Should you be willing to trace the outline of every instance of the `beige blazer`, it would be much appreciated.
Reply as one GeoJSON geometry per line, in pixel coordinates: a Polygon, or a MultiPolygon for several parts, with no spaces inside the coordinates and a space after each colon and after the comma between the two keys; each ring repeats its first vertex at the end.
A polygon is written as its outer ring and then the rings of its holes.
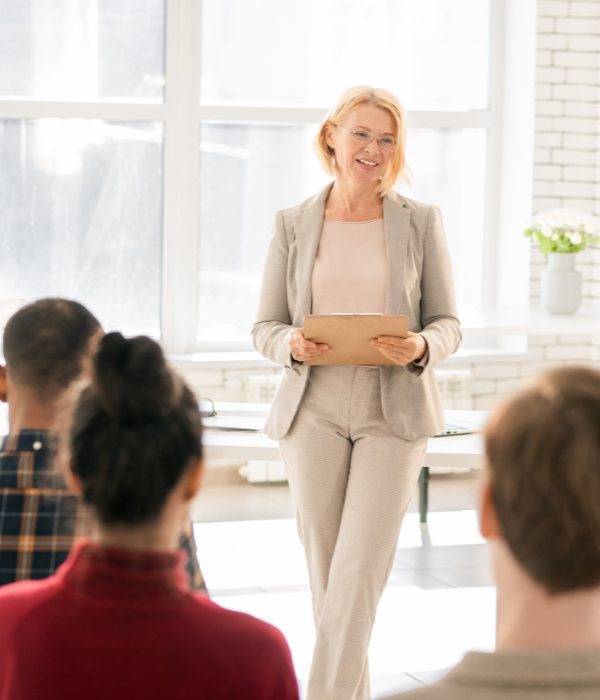
{"type": "MultiPolygon", "coordinates": [[[[419,440],[444,428],[444,417],[433,369],[458,348],[461,336],[455,303],[451,266],[440,213],[436,207],[415,202],[391,190],[383,199],[388,265],[386,315],[408,315],[409,330],[423,334],[429,347],[426,366],[383,366],[379,367],[383,414],[388,424],[397,435],[407,440],[419,440]]],[[[265,357],[284,366],[282,380],[273,402],[264,432],[272,439],[279,440],[287,433],[299,407],[311,368],[294,360],[290,354],[289,337],[293,329],[303,327],[303,317],[311,313],[311,277],[324,216],[325,203],[333,182],[316,195],[295,207],[277,212],[264,268],[258,313],[252,332],[254,346],[265,357]]]]}
{"type": "Polygon", "coordinates": [[[580,648],[576,649],[524,649],[491,653],[469,652],[463,660],[440,681],[431,686],[392,696],[389,700],[597,700],[600,696],[600,648],[580,648]]]}

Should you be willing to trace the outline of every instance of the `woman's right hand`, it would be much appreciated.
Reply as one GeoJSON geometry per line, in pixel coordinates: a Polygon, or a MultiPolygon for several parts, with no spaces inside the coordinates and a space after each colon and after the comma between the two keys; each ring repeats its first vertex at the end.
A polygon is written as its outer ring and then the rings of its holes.
{"type": "Polygon", "coordinates": [[[313,359],[324,354],[332,352],[326,344],[316,344],[313,342],[305,339],[303,328],[297,328],[291,333],[289,341],[291,354],[296,361],[300,362],[313,359]]]}

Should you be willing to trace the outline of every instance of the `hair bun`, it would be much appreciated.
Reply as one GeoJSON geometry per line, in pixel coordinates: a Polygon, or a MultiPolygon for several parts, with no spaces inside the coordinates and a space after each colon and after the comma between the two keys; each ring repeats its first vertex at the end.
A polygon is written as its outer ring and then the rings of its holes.
{"type": "Polygon", "coordinates": [[[134,421],[163,416],[169,413],[175,402],[175,386],[173,377],[167,365],[161,348],[155,341],[143,336],[127,339],[121,333],[111,332],[101,339],[95,361],[94,387],[101,405],[108,414],[115,418],[126,421],[134,421]]]}

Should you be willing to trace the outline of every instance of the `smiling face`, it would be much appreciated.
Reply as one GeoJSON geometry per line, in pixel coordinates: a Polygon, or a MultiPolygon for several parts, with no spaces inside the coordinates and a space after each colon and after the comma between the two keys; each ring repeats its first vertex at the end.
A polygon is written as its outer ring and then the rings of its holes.
{"type": "MultiPolygon", "coordinates": [[[[328,124],[326,136],[327,144],[335,150],[335,169],[337,178],[353,180],[358,183],[366,184],[370,183],[377,184],[381,176],[385,173],[388,166],[395,154],[381,148],[376,138],[370,143],[360,143],[355,141],[348,132],[328,124]]],[[[377,137],[387,136],[397,138],[395,123],[393,117],[387,110],[369,105],[362,105],[354,110],[340,126],[349,131],[359,128],[372,134],[377,137]]]]}

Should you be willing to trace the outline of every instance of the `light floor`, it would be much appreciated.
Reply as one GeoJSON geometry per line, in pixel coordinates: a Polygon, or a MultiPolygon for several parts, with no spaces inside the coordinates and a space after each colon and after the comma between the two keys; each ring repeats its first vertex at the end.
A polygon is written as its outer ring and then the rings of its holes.
{"type": "MultiPolygon", "coordinates": [[[[418,519],[418,500],[414,497],[402,529],[393,571],[379,607],[370,647],[371,688],[374,699],[434,682],[469,649],[493,650],[495,626],[495,596],[485,544],[478,532],[475,508],[477,477],[450,475],[434,477],[430,483],[430,513],[428,526],[420,526],[418,519]]],[[[225,479],[210,477],[194,508],[195,531],[199,560],[213,599],[224,607],[246,612],[277,626],[284,634],[290,646],[301,690],[308,675],[314,639],[308,577],[302,548],[296,533],[291,499],[287,485],[248,485],[230,473],[225,479]]]]}

